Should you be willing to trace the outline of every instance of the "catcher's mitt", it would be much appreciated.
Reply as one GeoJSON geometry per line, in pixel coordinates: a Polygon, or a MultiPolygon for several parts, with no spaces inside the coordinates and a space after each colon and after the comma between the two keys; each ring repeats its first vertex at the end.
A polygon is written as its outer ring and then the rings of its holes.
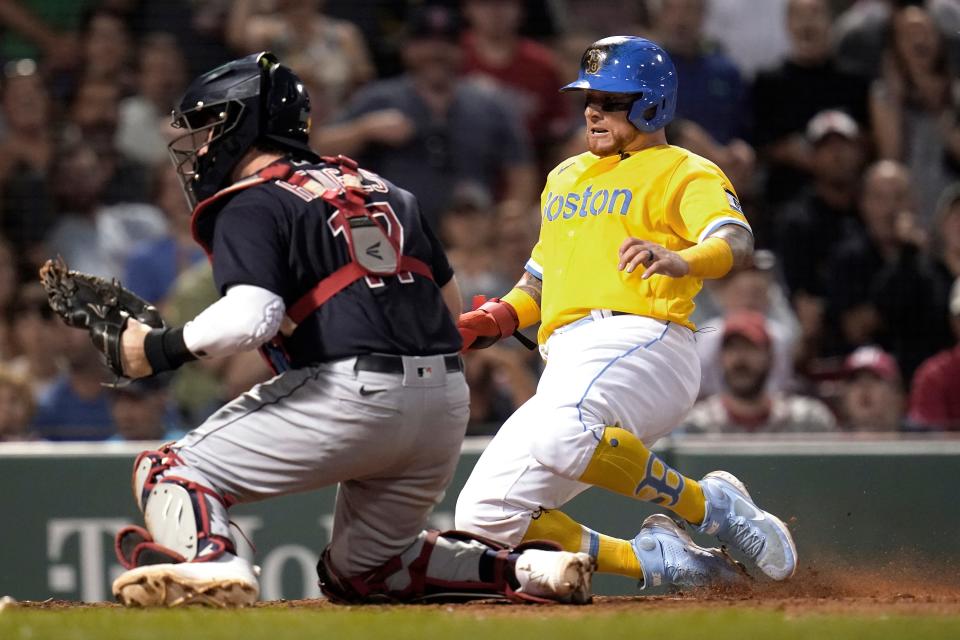
{"type": "Polygon", "coordinates": [[[119,377],[124,377],[121,359],[120,338],[130,316],[154,328],[164,328],[164,321],[154,306],[123,287],[117,279],[110,281],[99,277],[67,269],[66,264],[59,258],[55,260],[47,260],[40,270],[40,280],[47,294],[50,306],[68,326],[85,329],[89,332],[92,342],[103,355],[107,366],[119,377]]]}

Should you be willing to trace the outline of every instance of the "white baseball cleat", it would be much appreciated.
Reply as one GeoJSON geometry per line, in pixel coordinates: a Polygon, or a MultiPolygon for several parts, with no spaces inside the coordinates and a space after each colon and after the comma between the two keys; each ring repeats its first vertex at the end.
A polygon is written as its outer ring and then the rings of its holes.
{"type": "Polygon", "coordinates": [[[592,597],[591,588],[592,574],[595,569],[595,561],[589,554],[531,549],[523,552],[516,561],[515,574],[520,584],[518,592],[563,603],[582,604],[590,603],[592,597]]]}
{"type": "Polygon", "coordinates": [[[127,607],[174,607],[190,605],[202,605],[220,608],[232,608],[248,606],[255,602],[259,595],[258,570],[247,561],[237,556],[226,554],[220,560],[208,562],[188,562],[173,564],[146,565],[125,572],[114,581],[112,591],[118,601],[127,607]]]}
{"type": "Polygon", "coordinates": [[[710,535],[714,535],[722,542],[729,544],[743,553],[754,562],[763,573],[775,580],[783,580],[793,576],[797,565],[797,550],[788,528],[779,518],[759,508],[753,501],[742,482],[730,473],[722,471],[712,471],[699,482],[707,502],[704,521],[697,530],[710,535]]]}

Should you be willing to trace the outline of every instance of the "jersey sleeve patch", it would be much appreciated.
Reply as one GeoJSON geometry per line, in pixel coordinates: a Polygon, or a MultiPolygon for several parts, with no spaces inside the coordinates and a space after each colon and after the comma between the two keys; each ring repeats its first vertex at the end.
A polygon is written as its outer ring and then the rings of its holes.
{"type": "Polygon", "coordinates": [[[739,213],[743,214],[743,210],[741,205],[736,195],[731,191],[725,188],[724,191],[731,208],[739,213]]]}

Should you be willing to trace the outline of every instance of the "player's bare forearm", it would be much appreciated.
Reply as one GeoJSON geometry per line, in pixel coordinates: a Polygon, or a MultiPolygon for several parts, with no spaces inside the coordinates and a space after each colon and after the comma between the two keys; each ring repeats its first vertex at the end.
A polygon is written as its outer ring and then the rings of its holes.
{"type": "Polygon", "coordinates": [[[730,247],[733,257],[733,270],[745,267],[750,265],[752,258],[754,246],[754,238],[752,233],[740,225],[731,224],[727,224],[722,226],[710,236],[723,239],[730,247]]]}
{"type": "Polygon", "coordinates": [[[441,294],[444,301],[453,318],[455,323],[463,311],[461,295],[461,291],[454,275],[441,289],[441,294]]]}
{"type": "Polygon", "coordinates": [[[525,272],[514,287],[526,293],[539,305],[541,304],[543,281],[529,272],[525,272]]]}

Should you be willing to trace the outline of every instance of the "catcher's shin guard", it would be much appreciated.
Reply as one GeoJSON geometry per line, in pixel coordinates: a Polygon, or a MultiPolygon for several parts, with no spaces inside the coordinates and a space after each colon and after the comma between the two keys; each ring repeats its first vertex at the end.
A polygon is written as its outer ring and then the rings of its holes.
{"type": "Polygon", "coordinates": [[[134,464],[133,483],[134,496],[144,516],[146,528],[133,526],[122,529],[117,534],[115,548],[119,562],[128,569],[151,564],[210,561],[218,558],[226,552],[235,553],[235,547],[230,534],[226,510],[229,504],[226,498],[216,491],[204,485],[202,475],[187,467],[168,446],[159,450],[142,452],[134,464]]]}
{"type": "Polygon", "coordinates": [[[343,576],[331,565],[329,548],[323,552],[317,566],[320,588],[331,601],[342,604],[369,603],[467,601],[478,599],[505,599],[517,602],[551,603],[557,600],[522,592],[515,574],[516,559],[527,549],[559,550],[558,546],[549,542],[537,541],[525,544],[513,549],[465,532],[431,530],[422,532],[418,538],[407,550],[378,567],[352,577],[343,576]]]}

